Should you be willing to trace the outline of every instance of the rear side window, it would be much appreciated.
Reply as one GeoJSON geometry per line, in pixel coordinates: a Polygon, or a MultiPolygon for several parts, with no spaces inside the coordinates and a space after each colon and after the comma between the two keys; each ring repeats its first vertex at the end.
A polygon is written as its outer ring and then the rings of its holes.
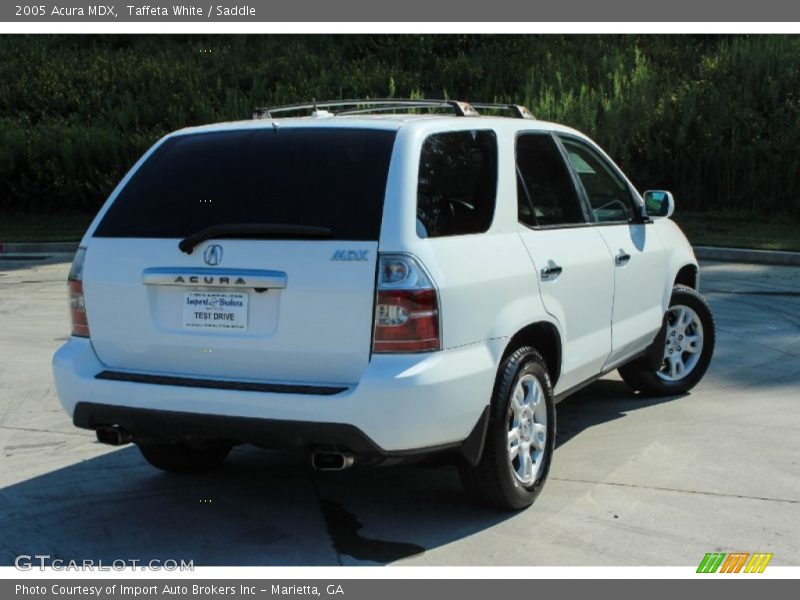
{"type": "Polygon", "coordinates": [[[549,134],[528,134],[517,137],[516,152],[518,183],[518,199],[519,221],[531,226],[566,226],[585,222],[581,204],[569,172],[555,141],[549,134]]]}
{"type": "Polygon", "coordinates": [[[485,232],[490,226],[494,215],[497,180],[497,141],[493,131],[456,131],[430,135],[424,142],[420,158],[417,203],[417,231],[420,237],[437,237],[470,234],[485,232]]]}
{"type": "Polygon", "coordinates": [[[278,129],[240,130],[176,136],[165,141],[131,178],[97,228],[95,236],[105,237],[182,238],[212,225],[255,223],[328,227],[334,240],[377,240],[379,236],[388,169],[396,131],[332,128],[285,128],[278,129]]]}

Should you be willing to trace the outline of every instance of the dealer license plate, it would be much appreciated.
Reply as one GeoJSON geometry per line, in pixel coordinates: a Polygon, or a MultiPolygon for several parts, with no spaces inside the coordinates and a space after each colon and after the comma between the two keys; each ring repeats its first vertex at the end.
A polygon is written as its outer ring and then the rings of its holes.
{"type": "Polygon", "coordinates": [[[190,292],[185,294],[183,306],[183,328],[198,329],[231,330],[246,330],[248,315],[248,295],[244,293],[197,292],[190,292]]]}

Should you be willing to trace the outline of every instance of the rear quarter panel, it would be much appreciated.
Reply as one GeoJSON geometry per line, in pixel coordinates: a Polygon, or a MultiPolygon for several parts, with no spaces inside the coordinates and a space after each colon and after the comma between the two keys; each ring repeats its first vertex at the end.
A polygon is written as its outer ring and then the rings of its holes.
{"type": "MultiPolygon", "coordinates": [[[[518,232],[515,164],[513,139],[517,129],[514,120],[506,119],[472,121],[468,119],[456,119],[443,122],[437,120],[401,128],[398,134],[388,185],[379,250],[384,253],[405,252],[416,256],[426,267],[439,290],[443,347],[449,349],[499,338],[508,338],[527,325],[540,320],[553,321],[542,305],[536,272],[518,232]],[[433,132],[473,129],[492,129],[498,137],[498,181],[495,212],[492,224],[486,233],[421,239],[416,233],[416,210],[419,155],[425,138],[433,132]]],[[[494,344],[497,364],[505,344],[494,344]]]]}

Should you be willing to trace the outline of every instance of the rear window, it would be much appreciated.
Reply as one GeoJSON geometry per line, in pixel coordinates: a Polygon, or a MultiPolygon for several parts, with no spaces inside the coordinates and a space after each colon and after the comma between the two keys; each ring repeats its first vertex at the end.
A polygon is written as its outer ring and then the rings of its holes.
{"type": "Polygon", "coordinates": [[[417,231],[420,237],[438,237],[479,233],[487,231],[490,226],[494,215],[497,180],[497,144],[494,132],[473,130],[442,133],[430,135],[424,142],[421,153],[419,169],[417,203],[417,231]]]}
{"type": "Polygon", "coordinates": [[[325,227],[331,229],[333,240],[377,240],[379,236],[388,169],[396,131],[334,128],[285,128],[281,129],[240,130],[176,136],[165,141],[137,171],[109,209],[94,234],[100,237],[183,238],[211,225],[257,223],[325,227]]]}

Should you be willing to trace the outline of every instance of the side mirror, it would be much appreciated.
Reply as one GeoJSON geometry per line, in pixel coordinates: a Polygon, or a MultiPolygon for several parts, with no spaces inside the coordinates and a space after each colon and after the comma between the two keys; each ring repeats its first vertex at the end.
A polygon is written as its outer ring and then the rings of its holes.
{"type": "Polygon", "coordinates": [[[671,217],[674,212],[675,206],[673,195],[669,191],[659,190],[647,190],[643,195],[646,215],[650,217],[671,217]]]}

